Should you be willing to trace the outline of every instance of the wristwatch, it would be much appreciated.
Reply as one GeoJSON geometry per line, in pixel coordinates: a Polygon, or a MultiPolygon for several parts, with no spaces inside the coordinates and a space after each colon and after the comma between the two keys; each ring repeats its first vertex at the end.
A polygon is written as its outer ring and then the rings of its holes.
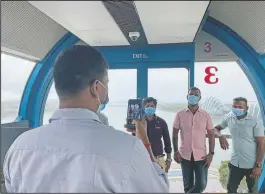
{"type": "Polygon", "coordinates": [[[172,162],[172,159],[166,159],[166,161],[172,162]]]}
{"type": "Polygon", "coordinates": [[[262,168],[262,165],[260,163],[256,163],[255,166],[257,168],[262,168]]]}
{"type": "Polygon", "coordinates": [[[214,152],[210,152],[209,154],[214,155],[214,152]]]}

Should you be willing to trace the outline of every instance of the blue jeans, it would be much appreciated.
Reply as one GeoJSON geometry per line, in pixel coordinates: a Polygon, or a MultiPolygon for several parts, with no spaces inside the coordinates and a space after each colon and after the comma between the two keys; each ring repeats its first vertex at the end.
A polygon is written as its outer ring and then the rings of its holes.
{"type": "Polygon", "coordinates": [[[201,193],[205,190],[207,183],[208,169],[204,167],[205,162],[204,160],[198,161],[194,161],[194,158],[192,153],[191,159],[190,161],[188,160],[182,159],[181,164],[183,180],[184,185],[184,189],[185,193],[201,193]],[[194,173],[195,175],[195,185],[194,182],[194,173]]]}

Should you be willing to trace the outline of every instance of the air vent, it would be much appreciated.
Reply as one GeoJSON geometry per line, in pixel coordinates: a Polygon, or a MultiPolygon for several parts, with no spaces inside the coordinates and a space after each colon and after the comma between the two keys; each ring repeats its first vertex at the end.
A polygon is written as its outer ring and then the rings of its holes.
{"type": "Polygon", "coordinates": [[[217,57],[225,57],[230,56],[226,53],[224,54],[216,54],[217,57]]]}

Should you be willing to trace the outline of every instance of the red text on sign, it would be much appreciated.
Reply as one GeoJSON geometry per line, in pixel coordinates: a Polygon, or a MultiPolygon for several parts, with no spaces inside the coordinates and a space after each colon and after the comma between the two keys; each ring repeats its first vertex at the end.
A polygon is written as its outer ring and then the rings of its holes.
{"type": "Polygon", "coordinates": [[[217,78],[215,78],[215,81],[211,81],[211,80],[210,78],[214,76],[215,76],[215,72],[219,71],[218,70],[218,68],[214,66],[208,66],[210,67],[206,67],[205,70],[206,75],[204,79],[207,84],[214,84],[218,83],[219,79],[217,78]],[[214,72],[211,72],[211,71],[213,68],[214,72]]]}

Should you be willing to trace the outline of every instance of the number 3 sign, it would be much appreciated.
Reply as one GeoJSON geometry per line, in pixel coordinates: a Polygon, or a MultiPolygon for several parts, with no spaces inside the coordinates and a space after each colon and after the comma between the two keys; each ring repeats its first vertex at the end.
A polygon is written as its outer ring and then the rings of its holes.
{"type": "Polygon", "coordinates": [[[208,66],[210,67],[206,67],[205,70],[206,75],[204,79],[207,84],[214,84],[218,83],[219,79],[217,78],[215,78],[215,81],[211,81],[210,78],[216,75],[215,74],[216,71],[217,73],[218,69],[218,68],[214,66],[208,66]],[[214,69],[215,72],[213,72],[212,74],[211,69],[214,69]]]}
{"type": "Polygon", "coordinates": [[[212,51],[212,46],[210,42],[205,42],[204,46],[205,44],[204,52],[209,53],[212,51]]]}

